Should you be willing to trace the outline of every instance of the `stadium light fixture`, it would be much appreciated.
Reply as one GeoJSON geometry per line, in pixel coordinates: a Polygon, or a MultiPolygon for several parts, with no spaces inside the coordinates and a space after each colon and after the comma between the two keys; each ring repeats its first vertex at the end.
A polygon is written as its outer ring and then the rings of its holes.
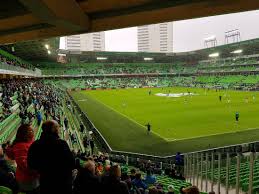
{"type": "Polygon", "coordinates": [[[239,54],[243,52],[243,50],[242,49],[239,49],[234,51],[230,52],[233,54],[239,54]]]}
{"type": "Polygon", "coordinates": [[[100,60],[107,60],[107,57],[98,57],[95,59],[100,60]]]}
{"type": "Polygon", "coordinates": [[[49,49],[49,45],[47,44],[45,44],[45,48],[48,49],[49,49]]]}
{"type": "Polygon", "coordinates": [[[145,56],[144,61],[152,61],[153,59],[154,58],[146,57],[145,56]]]}
{"type": "Polygon", "coordinates": [[[60,53],[58,53],[58,56],[66,56],[66,54],[60,53]]]}
{"type": "Polygon", "coordinates": [[[209,54],[210,59],[211,58],[215,58],[219,56],[219,53],[211,53],[213,54],[209,54]]]}
{"type": "Polygon", "coordinates": [[[49,49],[47,52],[50,56],[51,52],[49,49]]]}
{"type": "Polygon", "coordinates": [[[216,37],[217,36],[214,35],[204,38],[204,41],[211,41],[216,39],[216,37]]]}

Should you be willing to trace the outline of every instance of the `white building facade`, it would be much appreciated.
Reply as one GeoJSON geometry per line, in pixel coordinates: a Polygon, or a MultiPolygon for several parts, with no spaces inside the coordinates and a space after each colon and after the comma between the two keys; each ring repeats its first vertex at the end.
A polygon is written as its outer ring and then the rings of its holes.
{"type": "Polygon", "coordinates": [[[138,51],[141,52],[173,52],[173,22],[169,22],[165,23],[155,24],[151,25],[139,26],[137,30],[138,40],[138,51]]]}
{"type": "Polygon", "coordinates": [[[98,32],[96,33],[92,33],[76,35],[66,36],[65,39],[65,48],[66,50],[77,51],[105,51],[105,33],[103,32],[98,32]]]}

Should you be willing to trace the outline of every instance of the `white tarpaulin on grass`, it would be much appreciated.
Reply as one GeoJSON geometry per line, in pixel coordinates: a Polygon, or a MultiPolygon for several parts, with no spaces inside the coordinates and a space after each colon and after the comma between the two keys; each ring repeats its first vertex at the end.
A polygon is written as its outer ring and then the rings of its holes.
{"type": "Polygon", "coordinates": [[[191,96],[196,95],[198,94],[190,93],[158,93],[154,94],[157,96],[168,97],[175,97],[176,98],[186,96],[191,96]]]}

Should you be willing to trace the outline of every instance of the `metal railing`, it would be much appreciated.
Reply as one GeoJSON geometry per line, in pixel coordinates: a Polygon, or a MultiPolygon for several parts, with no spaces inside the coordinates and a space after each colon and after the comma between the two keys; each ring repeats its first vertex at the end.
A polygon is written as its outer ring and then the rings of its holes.
{"type": "Polygon", "coordinates": [[[251,194],[259,192],[259,158],[257,158],[257,152],[259,152],[259,142],[253,142],[255,143],[244,144],[233,146],[210,150],[198,152],[188,153],[184,154],[184,174],[187,180],[194,185],[198,186],[201,191],[205,192],[214,191],[218,194],[223,193],[227,194],[231,192],[236,194],[241,193],[246,193],[251,194]]]}

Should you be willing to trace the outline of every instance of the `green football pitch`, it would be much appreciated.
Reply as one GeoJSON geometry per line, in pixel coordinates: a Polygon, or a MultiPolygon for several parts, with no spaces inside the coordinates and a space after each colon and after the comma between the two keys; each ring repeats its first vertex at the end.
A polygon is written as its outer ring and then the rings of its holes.
{"type": "Polygon", "coordinates": [[[210,148],[259,140],[259,92],[236,91],[226,90],[219,91],[194,88],[143,88],[141,89],[97,90],[87,91],[71,92],[72,96],[81,108],[89,117],[96,127],[102,134],[109,144],[114,150],[160,155],[163,156],[173,154],[178,151],[182,152],[193,151],[210,148]],[[151,133],[147,134],[146,124],[151,123],[151,133]],[[235,115],[237,111],[240,115],[238,123],[235,120],[235,115]],[[219,96],[222,96],[222,101],[219,100],[219,96]]]}

